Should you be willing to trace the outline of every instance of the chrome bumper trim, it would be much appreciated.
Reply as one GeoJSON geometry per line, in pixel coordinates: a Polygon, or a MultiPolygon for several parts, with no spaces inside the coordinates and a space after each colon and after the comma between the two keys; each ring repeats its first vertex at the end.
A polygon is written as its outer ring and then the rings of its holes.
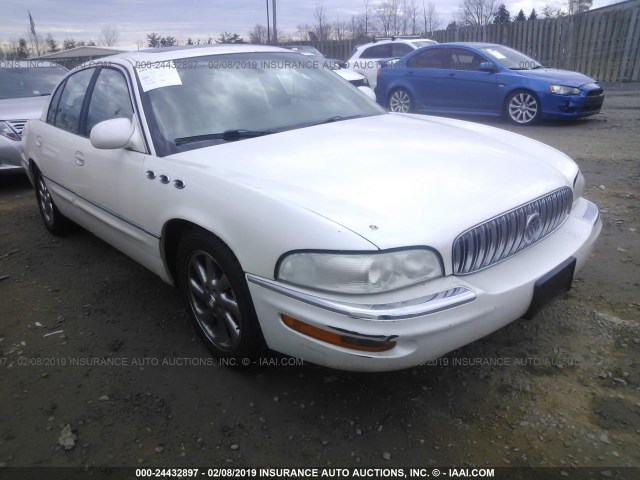
{"type": "Polygon", "coordinates": [[[254,284],[296,300],[336,313],[357,319],[378,320],[402,320],[432,314],[471,302],[476,299],[476,293],[464,287],[456,287],[431,295],[406,301],[386,304],[359,304],[340,302],[313,295],[290,288],[275,281],[247,274],[247,281],[254,284]]]}

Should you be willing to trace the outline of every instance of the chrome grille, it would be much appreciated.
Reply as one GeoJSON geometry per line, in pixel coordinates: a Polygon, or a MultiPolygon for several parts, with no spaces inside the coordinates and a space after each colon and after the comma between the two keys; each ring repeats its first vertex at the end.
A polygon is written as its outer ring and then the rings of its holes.
{"type": "Polygon", "coordinates": [[[468,274],[481,270],[497,263],[531,246],[558,228],[563,222],[570,211],[573,200],[571,188],[565,187],[485,222],[464,232],[456,238],[453,247],[453,274],[468,274]]]}
{"type": "Polygon", "coordinates": [[[9,120],[7,122],[14,131],[15,131],[21,138],[23,129],[27,121],[28,120],[9,120]]]}

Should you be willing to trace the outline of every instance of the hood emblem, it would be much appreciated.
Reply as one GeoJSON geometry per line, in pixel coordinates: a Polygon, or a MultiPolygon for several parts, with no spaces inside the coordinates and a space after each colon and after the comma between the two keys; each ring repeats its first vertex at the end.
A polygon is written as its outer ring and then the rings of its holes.
{"type": "Polygon", "coordinates": [[[524,237],[527,242],[531,242],[535,240],[539,235],[543,227],[542,221],[539,212],[531,213],[527,217],[526,223],[524,231],[524,237]]]}

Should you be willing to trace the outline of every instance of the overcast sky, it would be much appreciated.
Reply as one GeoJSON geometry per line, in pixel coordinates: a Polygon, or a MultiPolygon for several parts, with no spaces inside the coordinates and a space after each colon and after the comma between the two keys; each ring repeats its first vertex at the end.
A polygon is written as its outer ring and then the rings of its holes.
{"type": "MultiPolygon", "coordinates": [[[[236,33],[247,38],[249,30],[257,23],[266,24],[266,0],[36,0],[28,3],[23,0],[2,0],[2,13],[0,17],[0,43],[27,36],[29,31],[28,9],[32,14],[38,34],[45,36],[50,33],[60,43],[66,38],[98,42],[101,29],[107,25],[115,25],[120,34],[119,46],[135,46],[137,41],[146,41],[146,34],[153,32],[163,35],[173,35],[183,44],[188,37],[199,38],[217,37],[223,31],[236,33]]],[[[277,0],[277,20],[279,32],[295,33],[298,24],[312,23],[316,0],[277,0]]],[[[363,0],[322,0],[329,21],[350,19],[352,15],[364,12],[363,0]]],[[[452,20],[459,9],[459,1],[431,0],[436,6],[436,12],[444,26],[452,20]]],[[[503,1],[513,16],[522,8],[528,16],[533,7],[538,11],[554,0],[520,1],[503,1]]],[[[594,0],[593,8],[615,3],[615,0],[594,0]]],[[[372,5],[383,1],[371,0],[372,5]]],[[[422,0],[417,0],[418,5],[422,5],[422,0]]]]}

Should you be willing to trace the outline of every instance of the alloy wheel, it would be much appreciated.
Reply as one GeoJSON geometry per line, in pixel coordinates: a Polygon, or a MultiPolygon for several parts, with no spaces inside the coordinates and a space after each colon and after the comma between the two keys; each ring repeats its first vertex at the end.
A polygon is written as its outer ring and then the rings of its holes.
{"type": "Polygon", "coordinates": [[[217,348],[227,351],[232,350],[239,344],[241,335],[240,322],[240,309],[238,305],[237,297],[226,274],[218,263],[209,253],[202,251],[192,252],[188,262],[186,272],[187,297],[195,318],[202,330],[208,338],[217,348]]]}

